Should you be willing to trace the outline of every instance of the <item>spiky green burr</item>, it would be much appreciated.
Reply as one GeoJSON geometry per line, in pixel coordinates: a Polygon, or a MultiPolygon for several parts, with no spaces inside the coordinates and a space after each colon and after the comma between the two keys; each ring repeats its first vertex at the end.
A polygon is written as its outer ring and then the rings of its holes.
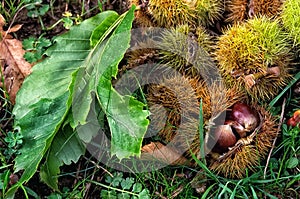
{"type": "Polygon", "coordinates": [[[293,38],[295,46],[296,45],[300,45],[300,1],[298,0],[286,0],[283,5],[283,8],[281,16],[282,21],[284,26],[289,33],[289,35],[293,38]]]}
{"type": "Polygon", "coordinates": [[[216,57],[219,63],[220,71],[226,83],[230,86],[235,86],[239,88],[250,96],[250,99],[263,101],[272,99],[287,82],[291,76],[289,73],[292,58],[291,45],[285,32],[281,29],[277,20],[272,20],[265,17],[256,17],[244,23],[240,24],[241,25],[236,24],[226,30],[217,43],[216,57]]]}

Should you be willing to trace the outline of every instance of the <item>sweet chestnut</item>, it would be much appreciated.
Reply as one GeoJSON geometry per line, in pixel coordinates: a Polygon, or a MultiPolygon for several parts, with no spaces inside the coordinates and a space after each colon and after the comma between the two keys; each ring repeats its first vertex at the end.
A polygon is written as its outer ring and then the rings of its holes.
{"type": "Polygon", "coordinates": [[[248,132],[251,132],[255,130],[255,129],[259,124],[259,116],[257,111],[250,108],[250,106],[244,103],[240,103],[240,102],[233,105],[230,117],[231,119],[244,127],[244,131],[238,124],[237,126],[239,127],[235,130],[239,133],[241,137],[245,137],[248,132]]]}
{"type": "Polygon", "coordinates": [[[214,148],[214,151],[219,152],[224,152],[228,151],[228,147],[230,147],[234,146],[237,141],[235,134],[234,134],[230,125],[218,125],[214,130],[214,135],[213,133],[214,139],[218,140],[217,141],[216,144],[214,148]]]}

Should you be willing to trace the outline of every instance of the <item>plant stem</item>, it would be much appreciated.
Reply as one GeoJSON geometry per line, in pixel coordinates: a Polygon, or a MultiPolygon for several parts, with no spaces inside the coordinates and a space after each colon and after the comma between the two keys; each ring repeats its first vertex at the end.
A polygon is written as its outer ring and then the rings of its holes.
{"type": "MultiPolygon", "coordinates": [[[[266,165],[264,169],[264,179],[266,178],[266,174],[270,159],[273,151],[275,147],[275,144],[277,140],[277,138],[279,134],[280,129],[282,125],[284,117],[284,113],[286,101],[286,99],[285,97],[282,105],[282,109],[280,117],[280,121],[277,129],[277,133],[275,138],[274,139],[272,144],[272,148],[271,148],[269,153],[268,156],[266,165]]],[[[282,169],[280,169],[278,175],[279,178],[280,170],[282,169]]]]}
{"type": "Polygon", "coordinates": [[[139,194],[128,191],[113,187],[106,185],[95,181],[89,180],[85,180],[88,182],[90,182],[105,188],[110,189],[121,192],[131,194],[129,195],[139,196],[137,195],[139,194]]]}

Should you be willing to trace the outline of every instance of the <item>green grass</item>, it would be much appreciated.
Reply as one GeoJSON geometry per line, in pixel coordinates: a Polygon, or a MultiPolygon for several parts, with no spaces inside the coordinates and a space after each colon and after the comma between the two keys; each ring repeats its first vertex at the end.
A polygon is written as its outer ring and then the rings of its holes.
{"type": "Polygon", "coordinates": [[[11,128],[10,125],[12,118],[11,114],[12,106],[8,98],[8,94],[7,93],[4,89],[0,88],[0,127],[1,125],[0,132],[0,144],[1,142],[0,149],[0,199],[2,194],[3,195],[7,189],[9,184],[9,177],[11,173],[10,170],[11,166],[12,168],[12,163],[9,161],[10,157],[7,153],[8,152],[10,148],[8,147],[9,143],[6,142],[6,140],[8,133],[7,131],[11,128]]]}
{"type": "Polygon", "coordinates": [[[118,198],[122,198],[120,195],[131,196],[137,196],[131,190],[125,189],[117,183],[111,181],[107,181],[107,177],[112,175],[115,177],[119,175],[119,181],[129,178],[134,179],[134,183],[139,183],[144,188],[149,190],[150,198],[204,198],[255,198],[288,198],[286,197],[296,198],[300,192],[300,188],[296,185],[300,180],[300,164],[288,164],[291,158],[300,157],[300,131],[299,127],[289,128],[284,123],[282,133],[279,139],[279,143],[274,149],[266,171],[266,175],[264,179],[264,172],[266,161],[262,162],[261,166],[257,168],[257,172],[248,174],[244,179],[229,179],[221,177],[210,171],[206,164],[194,157],[198,167],[174,166],[169,166],[162,169],[144,173],[121,173],[110,168],[105,169],[101,167],[101,163],[95,163],[90,171],[94,171],[89,174],[88,170],[82,171],[86,174],[73,189],[68,192],[67,196],[75,196],[77,194],[82,193],[89,183],[98,188],[100,193],[110,193],[112,197],[119,194],[118,198]],[[94,178],[98,175],[102,175],[99,182],[94,178]],[[82,190],[78,191],[80,186],[82,190]]]}
{"type": "Polygon", "coordinates": [[[19,1],[9,0],[2,0],[0,6],[0,12],[7,21],[11,21],[13,18],[22,7],[23,6],[24,6],[26,1],[24,0],[19,1]]]}

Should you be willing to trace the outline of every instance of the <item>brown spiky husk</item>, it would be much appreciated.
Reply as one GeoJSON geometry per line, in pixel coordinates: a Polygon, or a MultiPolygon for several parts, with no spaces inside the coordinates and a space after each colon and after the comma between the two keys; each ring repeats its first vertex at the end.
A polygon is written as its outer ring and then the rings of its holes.
{"type": "MultiPolygon", "coordinates": [[[[207,85],[202,79],[196,89],[197,98],[202,100],[203,120],[204,122],[205,130],[208,130],[217,123],[221,122],[225,119],[224,114],[227,110],[230,107],[238,101],[243,99],[246,97],[239,94],[235,88],[227,89],[225,87],[222,83],[217,81],[210,85],[207,85]]],[[[196,118],[189,118],[188,122],[184,123],[182,130],[178,136],[178,140],[181,140],[180,144],[182,148],[188,148],[189,150],[185,155],[186,157],[191,158],[191,154],[195,154],[197,158],[200,157],[200,140],[199,133],[191,133],[190,129],[195,129],[199,124],[199,118],[195,119],[196,118]]]]}
{"type": "Polygon", "coordinates": [[[134,5],[138,6],[138,8],[135,12],[135,16],[134,21],[137,25],[139,27],[151,27],[155,26],[155,23],[151,20],[151,16],[147,13],[147,8],[145,4],[140,0],[130,0],[130,5],[134,5]]]}
{"type": "Polygon", "coordinates": [[[259,16],[263,15],[271,18],[273,17],[277,17],[281,11],[281,7],[283,2],[282,0],[229,0],[226,5],[227,9],[226,9],[229,13],[227,18],[226,21],[231,22],[241,22],[248,19],[252,18],[254,16],[259,16]]]}
{"type": "Polygon", "coordinates": [[[139,10],[135,12],[135,20],[136,24],[140,27],[154,27],[155,25],[151,19],[150,16],[146,14],[146,11],[140,10],[139,10]]]}
{"type": "Polygon", "coordinates": [[[211,85],[208,86],[203,80],[192,78],[184,78],[175,76],[166,78],[161,85],[151,85],[148,91],[147,100],[152,114],[151,121],[152,131],[157,131],[159,136],[167,143],[171,142],[176,148],[187,152],[184,154],[188,157],[191,157],[191,153],[198,155],[200,152],[200,145],[198,129],[199,127],[199,114],[200,98],[202,101],[202,106],[204,123],[206,126],[210,126],[218,116],[243,97],[237,93],[235,89],[231,89],[227,90],[220,82],[215,82],[211,85]],[[172,90],[167,87],[172,85],[172,90]]]}
{"type": "Polygon", "coordinates": [[[197,27],[193,34],[191,28],[186,24],[175,27],[169,30],[165,30],[160,38],[161,42],[157,45],[162,49],[160,50],[162,63],[167,64],[180,72],[193,77],[202,76],[209,76],[211,75],[209,71],[213,70],[214,64],[212,54],[213,50],[215,46],[213,41],[213,37],[209,35],[203,27],[197,27]]]}
{"type": "Polygon", "coordinates": [[[182,76],[174,76],[172,77],[165,77],[163,82],[158,85],[153,85],[149,86],[147,98],[148,103],[150,107],[150,111],[154,114],[152,114],[151,123],[156,127],[160,128],[159,134],[162,138],[168,142],[172,140],[176,134],[176,131],[179,127],[185,118],[198,118],[199,104],[194,88],[191,86],[195,83],[189,83],[195,81],[198,81],[193,79],[191,80],[182,76]]]}
{"type": "MultiPolygon", "coordinates": [[[[277,135],[277,124],[275,118],[264,108],[260,106],[256,105],[252,105],[263,117],[263,124],[261,129],[250,144],[239,147],[235,152],[226,158],[220,161],[217,159],[212,161],[210,168],[218,174],[228,178],[241,178],[246,177],[247,171],[255,171],[260,164],[261,160],[265,159],[269,151],[272,146],[273,141],[277,135]]],[[[219,158],[221,155],[219,153],[219,158]]],[[[216,156],[216,154],[213,155],[216,156]]]]}
{"type": "Polygon", "coordinates": [[[264,15],[268,17],[274,17],[278,16],[282,9],[281,7],[283,3],[283,0],[252,0],[253,2],[253,10],[255,15],[264,15]]]}
{"type": "Polygon", "coordinates": [[[199,25],[206,26],[212,25],[218,20],[221,18],[224,11],[224,2],[221,0],[197,0],[192,2],[194,2],[194,4],[193,11],[197,17],[196,21],[197,21],[199,25]]]}
{"type": "Polygon", "coordinates": [[[156,42],[151,39],[147,39],[144,41],[138,41],[135,45],[135,46],[131,48],[131,49],[126,55],[128,64],[132,67],[140,65],[151,62],[153,62],[157,59],[158,55],[158,50],[153,48],[156,46],[156,42]]]}
{"type": "Polygon", "coordinates": [[[226,7],[229,13],[227,19],[226,17],[226,21],[231,22],[240,22],[246,19],[247,17],[247,8],[248,0],[229,0],[228,2],[227,0],[227,5],[226,7]]]}
{"type": "MultiPolygon", "coordinates": [[[[156,46],[154,41],[150,39],[146,39],[145,41],[137,41],[136,43],[132,44],[132,46],[125,55],[125,59],[127,60],[127,64],[122,65],[122,67],[118,69],[117,79],[121,77],[128,71],[134,68],[135,68],[135,73],[138,73],[139,69],[143,71],[143,67],[139,68],[138,67],[149,63],[149,67],[153,66],[154,64],[158,59],[158,51],[152,47],[156,46]]],[[[137,75],[144,75],[142,71],[139,72],[142,72],[137,75]]],[[[134,41],[138,38],[132,38],[132,41],[134,41]]]]}

